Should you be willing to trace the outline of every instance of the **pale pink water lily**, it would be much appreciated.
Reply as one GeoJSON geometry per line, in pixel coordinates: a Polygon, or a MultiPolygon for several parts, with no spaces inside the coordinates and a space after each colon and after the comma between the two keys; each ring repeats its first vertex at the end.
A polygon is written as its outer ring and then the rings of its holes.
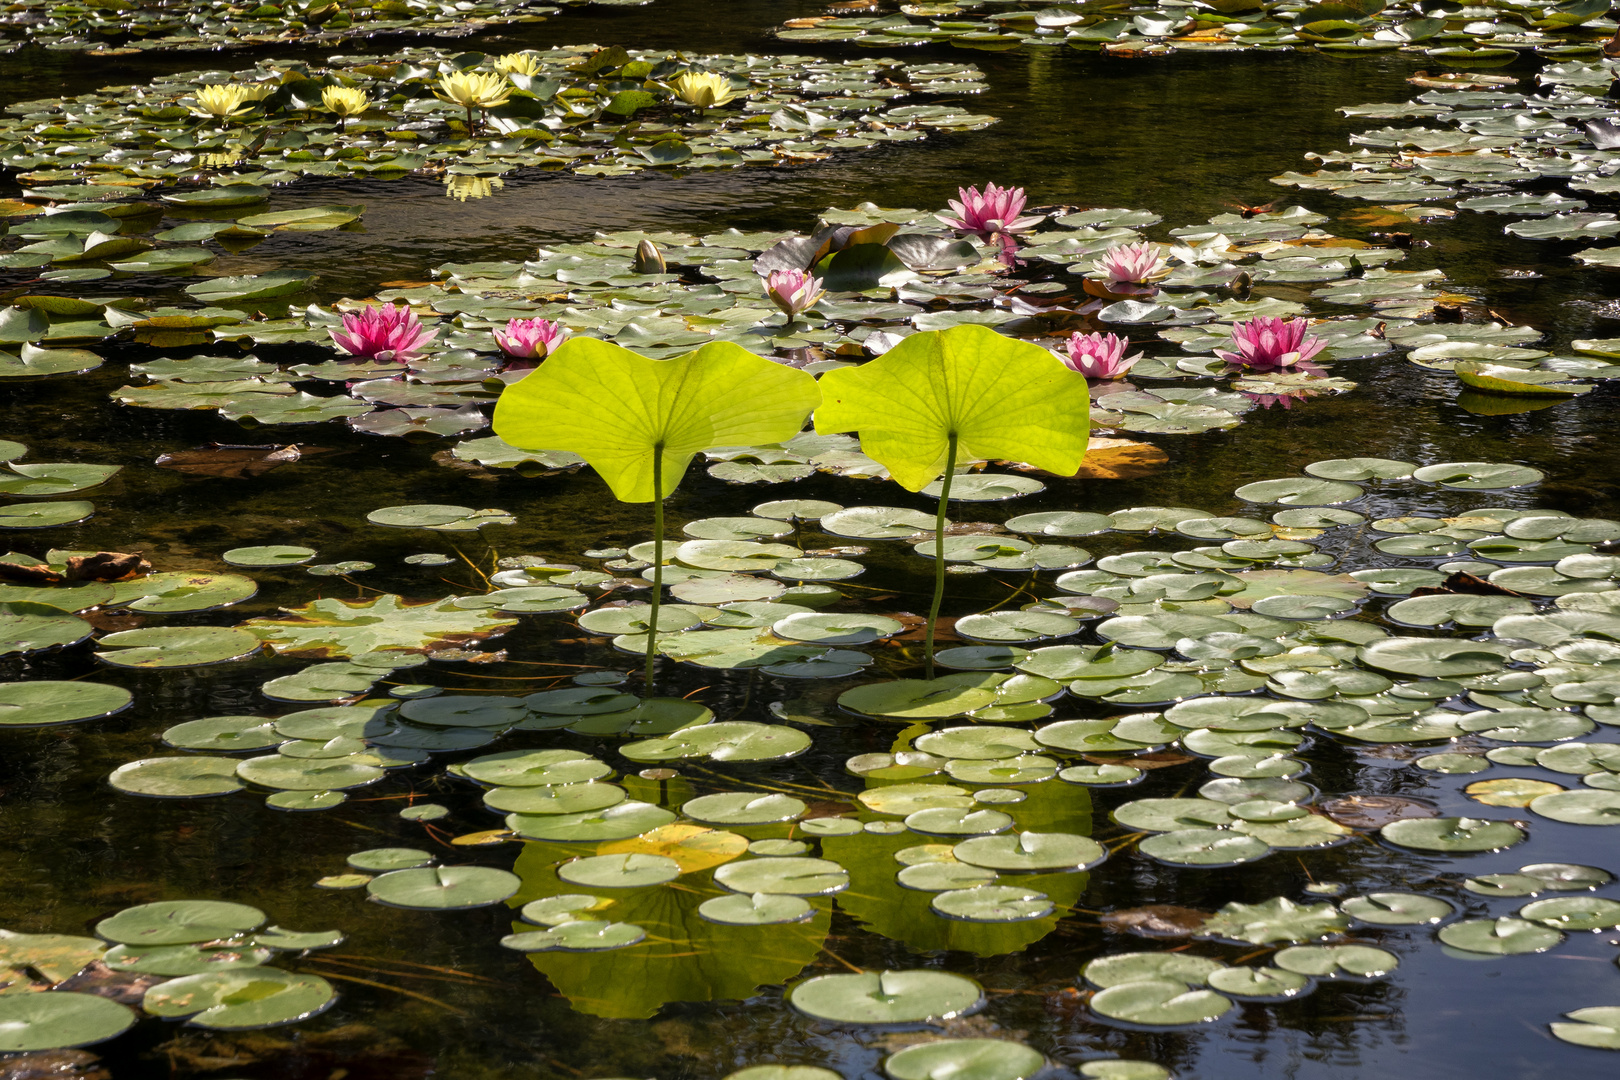
{"type": "Polygon", "coordinates": [[[343,329],[330,331],[333,341],[346,352],[358,358],[405,362],[419,358],[422,351],[438,334],[438,330],[426,330],[407,303],[397,307],[390,303],[379,306],[368,306],[358,312],[343,313],[343,329]]]}
{"type": "Polygon", "coordinates": [[[1230,364],[1254,371],[1276,371],[1292,369],[1316,370],[1307,362],[1327,345],[1322,339],[1306,334],[1307,324],[1301,320],[1264,316],[1258,316],[1246,322],[1235,322],[1231,332],[1236,352],[1217,349],[1217,355],[1230,364]]]}
{"type": "Polygon", "coordinates": [[[509,321],[504,330],[496,329],[491,332],[501,350],[508,356],[515,359],[534,360],[542,359],[554,351],[569,336],[567,330],[558,322],[540,318],[532,319],[513,318],[509,321]]]}
{"type": "Polygon", "coordinates": [[[1146,284],[1163,277],[1170,270],[1156,245],[1146,242],[1132,244],[1114,245],[1092,264],[1095,270],[1103,274],[1110,286],[1121,284],[1146,284]]]}
{"type": "Polygon", "coordinates": [[[959,200],[948,200],[954,215],[940,214],[935,216],[943,223],[960,232],[986,237],[996,234],[1011,234],[1028,229],[1040,221],[1041,217],[1019,217],[1027,198],[1023,188],[1004,188],[988,182],[982,194],[976,187],[959,188],[959,200]]]}
{"type": "Polygon", "coordinates": [[[1099,333],[1083,334],[1075,332],[1067,344],[1067,358],[1060,357],[1066,366],[1089,379],[1111,380],[1120,378],[1143,357],[1140,353],[1128,357],[1124,355],[1128,342],[1113,333],[1103,334],[1099,333]]]}
{"type": "Polygon", "coordinates": [[[770,273],[764,282],[767,296],[786,316],[789,323],[799,314],[815,304],[824,294],[823,281],[802,270],[778,270],[770,273]]]}

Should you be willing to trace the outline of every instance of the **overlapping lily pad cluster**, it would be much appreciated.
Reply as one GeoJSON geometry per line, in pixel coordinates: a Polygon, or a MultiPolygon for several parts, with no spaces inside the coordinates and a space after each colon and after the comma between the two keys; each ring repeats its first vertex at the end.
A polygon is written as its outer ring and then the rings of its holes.
{"type": "Polygon", "coordinates": [[[994,51],[1017,48],[1063,46],[1127,57],[1160,56],[1176,52],[1314,48],[1335,53],[1417,52],[1448,63],[1503,64],[1528,51],[1550,56],[1597,55],[1598,44],[1617,29],[1605,0],[1566,0],[1560,4],[1508,2],[1478,5],[1401,3],[1387,4],[1379,0],[1285,0],[1279,3],[1257,3],[1252,0],[1207,0],[1196,5],[1105,3],[1047,5],[1037,0],[990,4],[977,0],[902,3],[898,12],[870,15],[832,14],[791,19],[776,32],[785,41],[848,42],[874,48],[935,44],[994,51]]]}
{"type": "Polygon", "coordinates": [[[680,59],[671,53],[576,46],[499,57],[429,48],[408,48],[390,57],[336,56],[324,67],[268,59],[246,70],[193,72],[68,100],[48,99],[9,106],[0,128],[0,164],[20,172],[26,187],[45,198],[84,201],[130,193],[128,189],[213,176],[224,184],[283,183],[302,176],[396,176],[423,169],[486,180],[525,166],[564,168],[585,175],[620,175],[651,167],[709,168],[819,160],[831,153],[919,139],[932,130],[972,130],[995,121],[960,104],[919,104],[915,95],[970,94],[982,88],[976,68],[957,62],[905,66],[885,59],[838,61],[805,56],[715,56],[680,59]],[[713,72],[739,95],[723,109],[687,107],[673,84],[686,72],[713,72]],[[499,89],[468,131],[468,112],[451,83],[466,75],[484,75],[499,89]],[[366,97],[365,111],[351,115],[322,97],[333,88],[355,89],[366,97]],[[219,86],[238,92],[214,104],[207,88],[219,86]],[[62,193],[53,188],[88,180],[90,188],[62,193]]]}
{"type": "Polygon", "coordinates": [[[336,1000],[334,986],[318,974],[265,966],[275,958],[295,959],[341,944],[345,936],[339,931],[299,932],[265,925],[265,913],[247,905],[206,900],[180,900],[140,904],[98,921],[94,938],[50,933],[29,934],[0,930],[0,1052],[33,1051],[100,1043],[121,1034],[143,1017],[186,1021],[196,1027],[216,1031],[262,1028],[298,1022],[321,1013],[336,1000]]]}
{"type": "Polygon", "coordinates": [[[430,34],[441,37],[463,36],[488,26],[541,22],[564,7],[603,6],[643,6],[653,0],[491,0],[454,4],[433,0],[382,0],[360,3],[341,3],[336,0],[288,0],[254,4],[215,0],[189,6],[183,13],[141,4],[135,0],[66,4],[19,0],[0,15],[0,54],[30,46],[103,57],[154,51],[175,52],[238,46],[330,43],[357,37],[390,34],[430,34]]]}

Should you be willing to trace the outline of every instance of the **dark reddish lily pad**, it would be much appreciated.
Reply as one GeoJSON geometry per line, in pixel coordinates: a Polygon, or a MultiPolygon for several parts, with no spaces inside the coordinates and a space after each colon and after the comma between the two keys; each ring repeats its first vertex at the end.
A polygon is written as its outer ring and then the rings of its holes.
{"type": "Polygon", "coordinates": [[[1149,938],[1170,939],[1188,937],[1202,928],[1211,913],[1195,909],[1172,905],[1149,905],[1105,913],[1098,919],[1104,926],[1115,931],[1149,938]]]}
{"type": "MultiPolygon", "coordinates": [[[[131,1006],[139,1007],[148,989],[168,980],[168,976],[115,971],[100,961],[94,961],[72,977],[56,985],[53,989],[98,995],[131,1006]]],[[[0,1070],[0,1080],[5,1080],[5,1073],[0,1070]]]]}
{"type": "Polygon", "coordinates": [[[1356,829],[1371,830],[1399,820],[1440,817],[1440,808],[1430,801],[1411,797],[1388,795],[1351,795],[1326,801],[1320,806],[1326,816],[1339,824],[1356,829]]]}
{"type": "Polygon", "coordinates": [[[1132,756],[1108,755],[1101,754],[1089,755],[1082,755],[1083,760],[1093,764],[1104,765],[1126,765],[1137,769],[1148,770],[1171,767],[1198,760],[1196,756],[1169,750],[1165,750],[1132,756]]]}
{"type": "Polygon", "coordinates": [[[209,444],[192,450],[161,454],[155,461],[156,466],[188,475],[229,478],[254,478],[281,466],[295,462],[306,456],[331,452],[329,448],[312,447],[292,443],[286,446],[209,444]]]}

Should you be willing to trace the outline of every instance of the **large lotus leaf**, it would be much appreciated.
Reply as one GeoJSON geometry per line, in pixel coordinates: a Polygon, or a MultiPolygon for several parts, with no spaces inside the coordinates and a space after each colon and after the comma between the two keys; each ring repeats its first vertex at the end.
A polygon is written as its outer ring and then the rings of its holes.
{"type": "Polygon", "coordinates": [[[452,599],[414,604],[396,595],[386,594],[371,600],[351,602],[329,597],[285,612],[287,617],[252,619],[242,625],[278,653],[329,659],[345,658],[371,652],[424,652],[434,648],[459,647],[507,632],[520,620],[491,611],[456,608],[452,599]]]}
{"type": "Polygon", "coordinates": [[[1038,346],[1004,337],[983,326],[963,325],[946,330],[913,334],[871,363],[831,371],[823,376],[823,402],[816,412],[817,433],[860,431],[863,451],[889,468],[892,477],[909,490],[918,491],[945,471],[950,437],[957,439],[957,460],[986,459],[1026,462],[1056,474],[1073,475],[1079,468],[1088,444],[1090,397],[1086,382],[1038,346]]]}
{"type": "Polygon", "coordinates": [[[715,446],[743,446],[786,441],[795,435],[820,398],[812,375],[762,359],[731,342],[714,342],[673,360],[655,361],[608,342],[576,336],[564,344],[535,371],[507,390],[498,401],[494,419],[497,435],[513,446],[528,449],[566,450],[583,456],[622,501],[647,502],[674,492],[694,455],[715,446]],[[654,454],[660,454],[662,491],[653,490],[654,454]]]}

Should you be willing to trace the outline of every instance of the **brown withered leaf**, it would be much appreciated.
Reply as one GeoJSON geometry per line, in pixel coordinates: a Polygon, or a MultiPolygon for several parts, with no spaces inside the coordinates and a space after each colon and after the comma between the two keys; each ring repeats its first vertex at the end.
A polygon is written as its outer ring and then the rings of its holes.
{"type": "Polygon", "coordinates": [[[1108,912],[1098,918],[1105,927],[1116,931],[1150,938],[1171,939],[1188,937],[1201,928],[1209,917],[1209,912],[1173,905],[1150,905],[1141,907],[1108,912]]]}
{"type": "Polygon", "coordinates": [[[40,586],[59,584],[65,580],[62,574],[44,565],[24,565],[0,561],[0,582],[6,582],[25,585],[40,586]]]}
{"type": "MultiPolygon", "coordinates": [[[[1089,440],[1087,453],[1075,477],[1085,479],[1112,480],[1128,480],[1142,478],[1156,473],[1168,463],[1168,454],[1157,446],[1129,439],[1093,437],[1089,440]]],[[[996,463],[1026,472],[1039,473],[1044,472],[1026,464],[1002,461],[996,463]]]]}
{"type": "Polygon", "coordinates": [[[65,579],[69,581],[91,581],[114,582],[127,580],[151,572],[151,564],[138,553],[127,553],[103,551],[84,556],[72,556],[66,562],[65,579]]]}
{"type": "Polygon", "coordinates": [[[1376,829],[1398,820],[1440,817],[1440,810],[1435,804],[1426,800],[1402,796],[1384,795],[1351,795],[1328,800],[1320,806],[1327,817],[1344,826],[1360,829],[1376,829]]]}
{"type": "MultiPolygon", "coordinates": [[[[890,642],[925,642],[927,621],[925,617],[907,613],[897,613],[890,616],[903,624],[906,629],[901,633],[886,639],[890,642]]],[[[940,617],[935,626],[935,642],[957,642],[963,640],[954,633],[955,617],[940,617]]]]}
{"type": "Polygon", "coordinates": [[[431,660],[487,664],[501,663],[507,660],[507,650],[491,652],[465,649],[451,648],[432,651],[427,654],[431,660]]]}
{"type": "Polygon", "coordinates": [[[1414,589],[1411,595],[1416,596],[1461,594],[1472,595],[1523,597],[1524,594],[1496,585],[1487,580],[1466,572],[1457,572],[1450,575],[1438,586],[1426,586],[1414,589]]]}
{"type": "Polygon", "coordinates": [[[100,961],[94,961],[72,977],[56,985],[53,989],[91,994],[107,998],[127,1005],[140,1006],[147,989],[166,981],[168,977],[115,971],[100,961]]]}
{"type": "Polygon", "coordinates": [[[255,478],[281,466],[295,462],[306,456],[331,452],[328,448],[314,447],[292,444],[279,446],[263,445],[210,444],[188,451],[161,454],[155,461],[156,466],[189,475],[224,478],[255,478]]]}
{"type": "Polygon", "coordinates": [[[140,628],[148,621],[143,616],[131,614],[112,614],[102,610],[95,609],[82,613],[78,616],[99,632],[108,633],[140,628]]]}
{"type": "Polygon", "coordinates": [[[100,1060],[97,1055],[83,1050],[51,1050],[8,1056],[0,1061],[0,1080],[108,1080],[112,1076],[107,1070],[97,1067],[100,1060]]]}

